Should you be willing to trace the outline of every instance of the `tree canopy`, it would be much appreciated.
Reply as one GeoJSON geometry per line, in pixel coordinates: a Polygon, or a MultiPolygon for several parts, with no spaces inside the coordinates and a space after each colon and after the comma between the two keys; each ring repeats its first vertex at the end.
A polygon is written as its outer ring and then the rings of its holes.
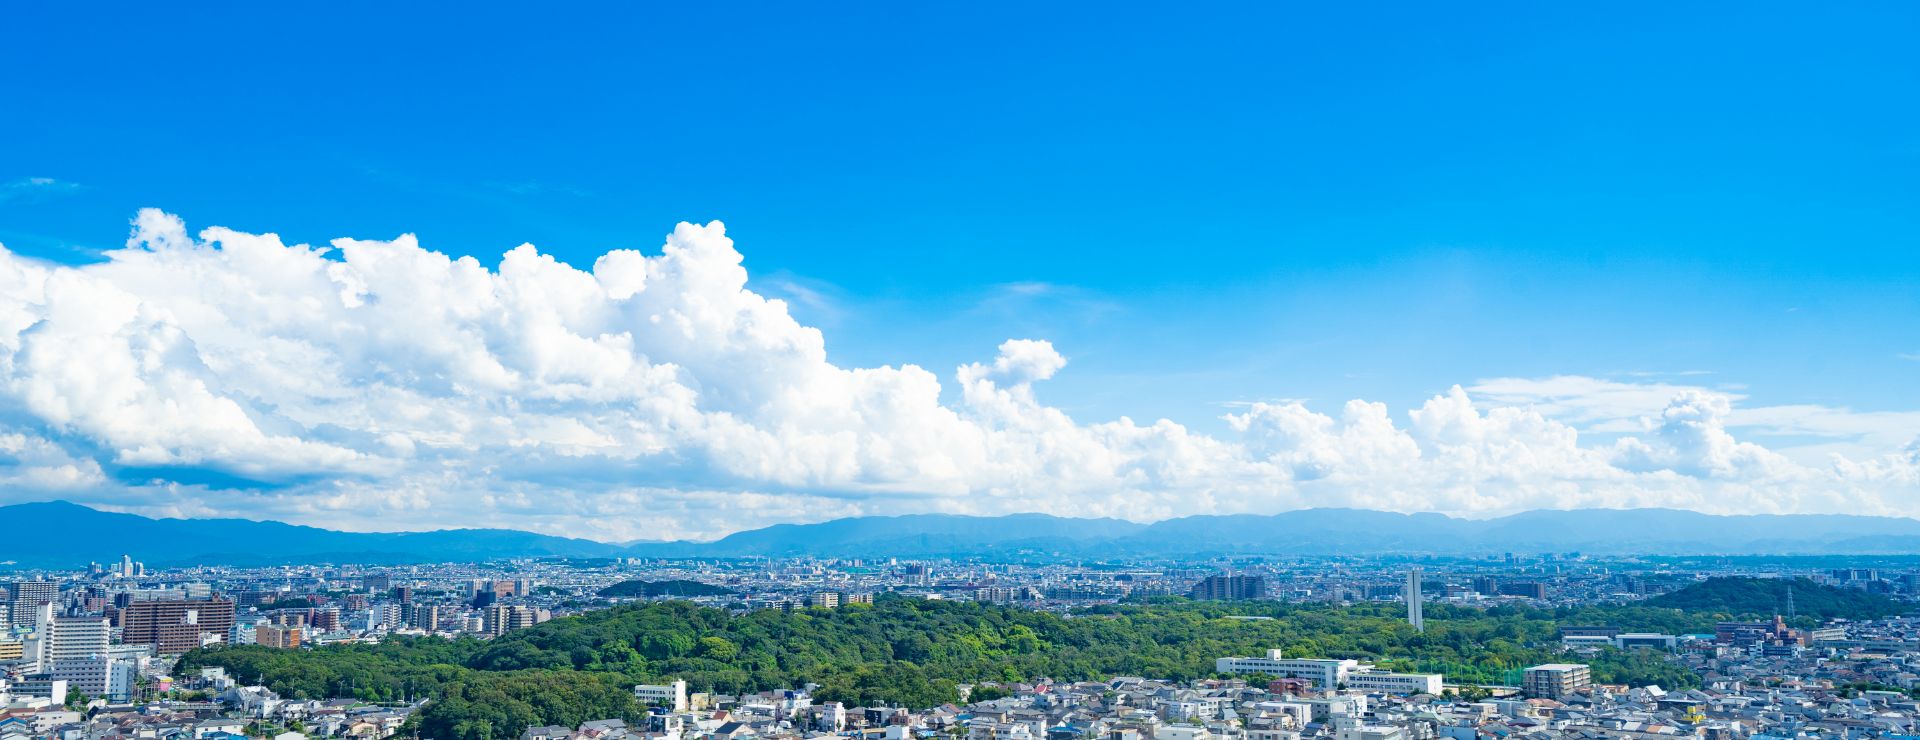
{"type": "MultiPolygon", "coordinates": [[[[1363,659],[1398,668],[1446,673],[1456,683],[1499,683],[1524,666],[1559,659],[1558,625],[1609,622],[1637,630],[1681,632],[1711,630],[1712,617],[1673,609],[1615,607],[1547,610],[1507,605],[1486,610],[1429,604],[1425,633],[1413,631],[1393,604],[1328,605],[1273,602],[1163,602],[1101,606],[1066,615],[989,604],[890,597],[834,609],[762,610],[738,614],[681,601],[638,603],[558,619],[489,640],[393,637],[378,645],[346,644],[307,650],[281,650],[255,646],[217,646],[192,651],[181,659],[184,669],[220,665],[240,681],[263,684],[290,698],[350,696],[377,702],[434,696],[419,718],[425,736],[477,740],[514,736],[531,724],[573,725],[588,719],[637,716],[644,709],[632,700],[631,685],[685,679],[695,691],[735,693],[820,684],[816,697],[858,705],[931,706],[960,700],[958,684],[982,681],[1091,680],[1126,674],[1184,681],[1213,675],[1217,657],[1255,655],[1276,647],[1291,656],[1363,659]]],[[[1608,652],[1580,659],[1593,665],[1596,681],[1680,687],[1697,686],[1697,677],[1659,654],[1608,652]]]]}
{"type": "Polygon", "coordinates": [[[1787,613],[1788,592],[1792,593],[1792,610],[1798,616],[1817,622],[1838,618],[1855,619],[1875,619],[1901,614],[1911,606],[1890,598],[1861,590],[1831,587],[1805,578],[1771,579],[1740,577],[1724,577],[1709,579],[1651,599],[1647,603],[1656,606],[1721,614],[1731,618],[1761,618],[1787,613]]]}

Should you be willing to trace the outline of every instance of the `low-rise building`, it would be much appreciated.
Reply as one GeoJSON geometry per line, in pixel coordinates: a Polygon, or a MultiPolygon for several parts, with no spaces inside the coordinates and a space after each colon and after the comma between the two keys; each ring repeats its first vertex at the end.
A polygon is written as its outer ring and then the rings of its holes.
{"type": "Polygon", "coordinates": [[[1522,689],[1528,696],[1559,700],[1589,687],[1591,683],[1590,667],[1585,664],[1544,664],[1525,669],[1522,689]]]}

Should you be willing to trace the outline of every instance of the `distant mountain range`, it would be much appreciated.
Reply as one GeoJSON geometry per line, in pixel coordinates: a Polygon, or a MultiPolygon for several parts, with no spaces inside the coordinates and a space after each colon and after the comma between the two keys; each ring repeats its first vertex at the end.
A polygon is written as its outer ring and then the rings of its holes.
{"type": "Polygon", "coordinates": [[[1839,515],[1766,515],[1720,516],[1665,509],[1534,511],[1488,520],[1344,509],[1310,509],[1271,514],[1192,516],[1145,524],[1112,519],[1081,519],[1032,514],[987,517],[940,515],[847,518],[814,524],[784,524],[734,534],[713,542],[644,542],[622,545],[509,530],[465,529],[394,533],[356,533],[241,519],[159,519],[100,511],[64,501],[0,506],[0,560],[30,567],[71,567],[128,554],[151,565],[213,564],[258,565],[329,562],[398,563],[461,561],[512,557],[645,558],[1018,556],[1039,558],[1194,557],[1218,555],[1335,555],[1480,556],[1507,552],[1675,555],[1887,555],[1920,553],[1920,519],[1839,515]]]}
{"type": "Polygon", "coordinates": [[[13,560],[24,566],[84,566],[88,561],[107,562],[125,553],[151,566],[193,564],[264,565],[325,562],[390,563],[462,561],[506,557],[606,557],[619,555],[621,548],[603,543],[509,530],[467,529],[396,533],[351,533],[281,523],[233,519],[155,519],[129,514],[104,512],[65,501],[0,506],[0,530],[6,533],[0,544],[0,561],[13,560]]]}

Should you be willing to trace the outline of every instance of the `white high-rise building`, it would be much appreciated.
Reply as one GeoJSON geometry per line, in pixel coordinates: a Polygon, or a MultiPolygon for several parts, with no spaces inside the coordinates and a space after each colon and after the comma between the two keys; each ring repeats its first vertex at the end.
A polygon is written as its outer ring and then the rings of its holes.
{"type": "Polygon", "coordinates": [[[111,630],[108,618],[95,616],[91,617],[57,617],[52,620],[49,631],[47,659],[51,661],[76,660],[106,654],[111,630]]]}
{"type": "Polygon", "coordinates": [[[1418,567],[1412,567],[1408,574],[1405,592],[1408,622],[1418,631],[1423,632],[1424,628],[1422,605],[1422,570],[1418,567]]]}

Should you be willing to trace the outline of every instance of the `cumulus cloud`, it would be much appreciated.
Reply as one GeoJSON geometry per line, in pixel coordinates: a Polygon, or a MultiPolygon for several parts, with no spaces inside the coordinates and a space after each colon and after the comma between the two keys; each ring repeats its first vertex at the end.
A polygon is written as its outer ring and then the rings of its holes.
{"type": "Polygon", "coordinates": [[[1173,421],[1081,421],[1041,401],[1039,388],[1066,369],[1069,359],[1043,338],[1008,339],[993,356],[952,370],[949,400],[940,374],[912,365],[846,369],[828,362],[822,332],[796,321],[785,302],[757,294],[722,224],[679,224],[656,253],[617,249],[581,270],[523,244],[492,265],[427,249],[407,234],[388,241],[340,239],[319,247],[216,227],[193,233],[174,215],[143,210],[126,247],[83,267],[47,265],[0,250],[0,482],[14,501],[58,496],[156,515],[242,515],[361,529],[503,525],[612,540],[709,536],[774,522],[914,511],[981,513],[1032,511],[1148,519],[1207,512],[1268,512],[1318,505],[1490,515],[1529,508],[1666,505],[1706,510],[1906,512],[1917,483],[1920,447],[1895,448],[1808,465],[1734,436],[1741,396],[1682,386],[1598,384],[1590,379],[1501,380],[1454,388],[1403,414],[1357,399],[1328,416],[1299,403],[1256,403],[1226,417],[1231,435],[1203,435],[1173,421]],[[1582,426],[1609,426],[1612,439],[1583,442],[1582,426]]]}
{"type": "Polygon", "coordinates": [[[1725,428],[1725,420],[1732,406],[1726,397],[1688,390],[1675,397],[1658,416],[1645,420],[1651,437],[1646,441],[1636,438],[1623,439],[1616,447],[1616,460],[1627,469],[1641,471],[1670,470],[1692,476],[1749,480],[1765,480],[1794,472],[1785,458],[1756,444],[1736,440],[1725,428]]]}

